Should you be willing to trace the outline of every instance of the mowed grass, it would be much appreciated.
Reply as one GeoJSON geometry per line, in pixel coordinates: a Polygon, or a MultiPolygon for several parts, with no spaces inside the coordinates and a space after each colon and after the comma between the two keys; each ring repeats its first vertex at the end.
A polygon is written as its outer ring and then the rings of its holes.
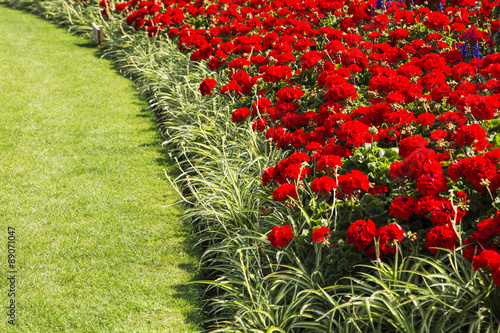
{"type": "Polygon", "coordinates": [[[197,332],[199,298],[194,290],[183,285],[193,277],[196,258],[189,251],[187,228],[178,221],[181,211],[169,206],[179,198],[165,179],[163,169],[174,173],[173,164],[166,159],[153,117],[129,80],[120,76],[110,61],[101,59],[90,41],[69,35],[66,31],[27,13],[0,7],[0,126],[0,248],[1,292],[0,332],[197,332]],[[10,299],[8,295],[7,236],[8,227],[15,227],[16,245],[16,326],[9,325],[6,307],[10,299]]]}

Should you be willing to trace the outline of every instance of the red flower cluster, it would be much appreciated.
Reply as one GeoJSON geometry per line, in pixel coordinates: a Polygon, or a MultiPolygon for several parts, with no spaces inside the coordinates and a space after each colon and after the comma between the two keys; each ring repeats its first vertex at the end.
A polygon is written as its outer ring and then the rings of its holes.
{"type": "Polygon", "coordinates": [[[311,189],[316,193],[328,193],[333,189],[337,187],[337,184],[335,180],[325,175],[320,178],[315,178],[312,183],[311,185],[311,189]]]}
{"type": "Polygon", "coordinates": [[[495,217],[484,220],[478,223],[476,227],[476,232],[473,233],[469,238],[464,240],[464,244],[469,245],[464,252],[464,256],[470,260],[472,260],[473,256],[480,253],[484,250],[490,250],[500,252],[500,211],[498,211],[495,217]]]}
{"type": "Polygon", "coordinates": [[[234,111],[233,110],[232,119],[233,122],[237,122],[243,120],[249,116],[250,115],[250,111],[248,108],[242,107],[244,108],[240,108],[234,111]]]}
{"type": "Polygon", "coordinates": [[[402,196],[396,198],[391,204],[390,208],[390,212],[389,214],[397,218],[400,218],[404,220],[408,220],[412,214],[416,212],[418,201],[418,199],[411,197],[406,196],[402,196]]]}
{"type": "Polygon", "coordinates": [[[273,248],[276,247],[282,247],[288,244],[289,244],[290,240],[294,237],[293,231],[290,225],[286,225],[281,227],[275,226],[271,232],[268,236],[268,240],[270,241],[273,248]]]}
{"type": "Polygon", "coordinates": [[[275,167],[271,167],[265,170],[263,174],[262,181],[265,186],[272,182],[277,183],[282,185],[291,181],[304,179],[305,175],[311,174],[312,170],[311,168],[305,166],[304,164],[310,161],[310,157],[306,153],[302,153],[296,152],[291,155],[287,158],[278,163],[275,167]]]}
{"type": "Polygon", "coordinates": [[[377,233],[377,229],[373,221],[369,219],[369,221],[359,220],[352,222],[346,234],[348,242],[354,245],[358,250],[363,251],[374,239],[377,233]]]}
{"type": "Polygon", "coordinates": [[[288,198],[293,198],[293,199],[297,198],[298,194],[297,193],[297,189],[295,185],[290,183],[286,183],[281,185],[274,190],[272,194],[275,201],[282,201],[288,198]]]}
{"type": "Polygon", "coordinates": [[[462,177],[471,183],[481,193],[485,193],[487,190],[487,186],[492,192],[500,188],[500,176],[497,172],[497,164],[500,159],[499,149],[497,149],[484,154],[459,160],[450,166],[448,172],[451,180],[456,181],[462,177]]]}
{"type": "Polygon", "coordinates": [[[426,247],[428,248],[431,253],[436,253],[439,248],[443,248],[451,250],[454,250],[457,242],[458,238],[457,234],[453,227],[446,225],[440,225],[430,230],[427,234],[425,240],[426,247]]]}
{"type": "Polygon", "coordinates": [[[341,186],[341,191],[346,195],[351,195],[355,191],[359,191],[361,190],[368,191],[370,187],[368,177],[364,174],[357,170],[355,170],[350,173],[343,175],[338,176],[339,183],[341,186]]]}
{"type": "Polygon", "coordinates": [[[397,224],[392,223],[387,226],[380,228],[377,233],[377,237],[380,250],[380,253],[384,255],[391,254],[395,254],[397,246],[403,239],[405,234],[403,229],[397,224]]]}
{"type": "Polygon", "coordinates": [[[367,255],[375,258],[378,250],[378,252],[381,259],[386,255],[391,254],[395,254],[398,244],[404,239],[405,233],[403,229],[399,225],[392,223],[377,230],[375,225],[372,220],[359,220],[352,223],[346,234],[348,242],[352,244],[361,251],[365,250],[367,255]],[[375,248],[375,245],[378,245],[378,249],[375,248]]]}

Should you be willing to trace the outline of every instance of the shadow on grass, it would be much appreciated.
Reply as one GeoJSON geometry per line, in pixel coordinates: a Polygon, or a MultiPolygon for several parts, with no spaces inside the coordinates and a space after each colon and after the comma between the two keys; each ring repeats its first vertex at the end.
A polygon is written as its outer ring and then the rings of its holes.
{"type": "MultiPolygon", "coordinates": [[[[174,160],[170,157],[167,149],[162,144],[165,140],[161,133],[161,127],[159,123],[160,116],[148,107],[148,96],[144,96],[137,91],[132,97],[137,100],[132,103],[140,108],[140,112],[134,116],[147,120],[149,126],[142,131],[154,132],[154,138],[149,142],[140,144],[139,147],[150,147],[156,151],[159,156],[153,161],[159,168],[158,176],[165,178],[163,171],[164,169],[172,179],[175,179],[182,173],[174,160]]],[[[187,304],[184,315],[188,324],[201,328],[203,319],[202,310],[202,305],[203,286],[198,284],[181,284],[173,286],[175,290],[173,297],[181,300],[187,304]]],[[[183,252],[194,258],[200,258],[199,249],[195,248],[197,240],[195,235],[193,235],[192,228],[187,222],[181,227],[187,231],[175,235],[184,239],[180,244],[183,252]]],[[[95,49],[93,56],[106,61],[110,62],[110,69],[121,76],[124,76],[119,64],[115,60],[113,56],[106,56],[106,51],[89,40],[75,43],[76,46],[88,49],[95,49]]],[[[203,279],[197,272],[197,264],[193,263],[191,264],[179,264],[178,268],[193,276],[191,282],[203,279]]],[[[130,85],[136,90],[136,86],[131,77],[127,77],[130,81],[130,85]]],[[[62,29],[68,30],[63,27],[59,27],[62,29]]],[[[158,193],[159,197],[163,193],[158,193]]]]}
{"type": "Polygon", "coordinates": [[[176,289],[172,296],[177,299],[181,299],[195,305],[196,307],[192,307],[188,310],[183,313],[186,323],[203,329],[202,319],[204,318],[203,312],[200,308],[199,304],[202,302],[201,297],[203,290],[202,286],[198,285],[187,285],[180,284],[172,287],[176,289]]]}
{"type": "MultiPolygon", "coordinates": [[[[155,133],[154,138],[151,142],[139,144],[140,147],[151,147],[158,153],[159,157],[155,158],[155,164],[167,172],[171,179],[175,179],[182,173],[174,160],[170,157],[167,149],[161,144],[165,141],[161,134],[158,119],[154,112],[146,106],[148,104],[146,97],[137,92],[135,98],[141,102],[135,102],[133,103],[142,106],[140,113],[136,114],[136,117],[147,119],[149,126],[144,131],[155,133]]],[[[186,323],[203,329],[203,321],[204,317],[202,307],[204,290],[204,286],[200,284],[180,284],[172,286],[174,290],[173,297],[180,300],[188,304],[184,313],[186,323]]],[[[179,244],[183,252],[196,259],[196,263],[201,256],[200,249],[196,247],[197,237],[193,234],[192,227],[189,223],[184,222],[183,229],[187,232],[176,233],[174,237],[182,237],[183,239],[179,244]]],[[[198,270],[198,265],[194,263],[184,263],[177,266],[180,269],[192,276],[191,282],[202,280],[203,276],[198,270]]],[[[166,179],[163,173],[159,176],[166,179]]],[[[114,69],[119,72],[117,68],[114,69]]]]}
{"type": "MultiPolygon", "coordinates": [[[[138,99],[134,104],[140,107],[140,112],[137,113],[138,121],[142,118],[148,119],[149,125],[145,131],[156,133],[150,142],[139,145],[141,147],[151,147],[160,155],[153,161],[158,167],[160,176],[165,177],[160,169],[166,169],[174,179],[181,173],[176,164],[169,156],[167,149],[162,146],[164,139],[162,138],[157,115],[147,107],[147,97],[143,96],[137,91],[132,97],[138,99]]],[[[187,305],[184,315],[187,323],[200,328],[202,320],[201,302],[201,287],[184,283],[174,286],[175,290],[174,297],[178,299],[182,299],[187,305]]],[[[85,49],[92,49],[92,55],[97,58],[102,59],[110,63],[109,69],[122,76],[124,76],[120,68],[120,64],[116,62],[113,55],[105,56],[106,51],[89,40],[78,40],[70,43],[76,46],[85,49]]],[[[183,238],[180,244],[183,252],[194,258],[199,258],[199,253],[194,249],[195,239],[190,231],[191,227],[187,223],[182,226],[183,232],[176,235],[183,238]]],[[[186,272],[189,276],[193,276],[193,280],[200,280],[195,275],[197,265],[194,263],[190,264],[178,264],[178,268],[186,272]]],[[[75,35],[75,31],[68,31],[68,26],[55,25],[56,29],[75,35]]],[[[23,7],[24,12],[40,16],[44,14],[23,7]]],[[[130,80],[130,86],[135,86],[134,82],[130,80]]],[[[158,193],[161,197],[164,193],[158,193]]],[[[84,33],[87,37],[89,33],[84,33]]],[[[8,6],[2,3],[2,6],[8,6]]],[[[38,19],[46,21],[43,18],[38,19]]]]}

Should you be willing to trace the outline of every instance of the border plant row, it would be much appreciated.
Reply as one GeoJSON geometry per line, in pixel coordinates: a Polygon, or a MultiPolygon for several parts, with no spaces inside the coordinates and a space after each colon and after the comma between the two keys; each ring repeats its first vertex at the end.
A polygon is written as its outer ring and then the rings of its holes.
{"type": "MultiPolygon", "coordinates": [[[[257,281],[242,281],[238,279],[247,274],[246,270],[256,268],[257,274],[262,275],[258,268],[260,264],[245,259],[244,238],[262,239],[270,224],[261,221],[259,207],[266,204],[258,185],[262,171],[283,158],[278,150],[274,150],[249,128],[244,129],[230,121],[231,110],[225,101],[213,95],[208,102],[206,97],[202,99],[198,89],[200,82],[213,73],[204,66],[191,62],[188,56],[180,52],[177,46],[168,39],[151,39],[144,33],[132,30],[118,20],[104,20],[96,3],[75,3],[62,0],[46,1],[1,1],[0,4],[30,12],[67,28],[74,34],[89,37],[92,31],[91,23],[103,24],[105,32],[105,40],[101,47],[105,57],[112,58],[123,75],[134,80],[139,91],[147,99],[159,122],[159,129],[166,140],[164,145],[171,156],[178,164],[181,173],[174,178],[170,175],[166,175],[190,208],[183,217],[185,221],[192,224],[194,236],[197,240],[197,248],[204,251],[200,269],[207,280],[199,282],[225,290],[225,295],[219,299],[211,297],[221,292],[206,288],[208,303],[224,302],[229,299],[236,303],[239,296],[245,298],[245,291],[240,295],[232,293],[244,282],[244,289],[255,291],[259,288],[257,281]],[[233,277],[225,276],[223,267],[227,267],[233,277]],[[231,232],[244,226],[236,236],[231,232]],[[230,249],[241,247],[235,254],[230,249]]],[[[206,329],[234,320],[234,312],[221,313],[210,303],[205,307],[207,320],[206,329]]],[[[264,299],[260,299],[261,305],[272,306],[264,299]]],[[[264,259],[264,264],[273,261],[264,259]]],[[[263,297],[265,291],[259,290],[263,297]]]]}

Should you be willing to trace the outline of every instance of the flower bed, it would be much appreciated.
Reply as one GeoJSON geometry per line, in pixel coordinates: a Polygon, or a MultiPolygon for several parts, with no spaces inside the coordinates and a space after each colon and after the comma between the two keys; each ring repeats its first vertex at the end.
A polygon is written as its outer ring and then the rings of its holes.
{"type": "MultiPolygon", "coordinates": [[[[209,69],[225,72],[230,78],[229,82],[217,82],[210,77],[199,84],[202,95],[209,95],[219,85],[218,92],[231,100],[234,107],[232,122],[251,123],[253,128],[290,155],[264,171],[261,182],[272,189],[273,199],[293,210],[300,209],[316,218],[308,224],[308,235],[329,228],[338,234],[347,232],[347,241],[373,259],[395,254],[396,248],[406,250],[402,242],[424,240],[426,248],[418,252],[435,253],[440,248],[452,250],[465,243],[465,257],[479,263],[482,250],[499,251],[500,237],[497,191],[500,187],[498,132],[500,59],[496,53],[495,38],[500,24],[493,11],[499,3],[486,0],[481,2],[434,1],[428,4],[397,1],[278,1],[220,1],[211,5],[202,1],[182,2],[129,1],[115,6],[135,29],[146,28],[150,37],[162,32],[178,40],[180,51],[191,52],[191,61],[206,61],[209,69]],[[366,208],[378,207],[376,217],[367,209],[358,213],[359,202],[368,201],[366,208]],[[342,211],[342,217],[331,219],[328,213],[331,209],[342,211]]],[[[486,264],[477,266],[489,270],[496,282],[500,277],[500,261],[496,255],[486,264]]],[[[293,237],[277,238],[275,228],[268,238],[274,246],[286,246],[293,237]]],[[[286,234],[291,235],[291,227],[285,224],[286,234]]],[[[304,234],[304,230],[295,230],[295,234],[304,234]]]]}

